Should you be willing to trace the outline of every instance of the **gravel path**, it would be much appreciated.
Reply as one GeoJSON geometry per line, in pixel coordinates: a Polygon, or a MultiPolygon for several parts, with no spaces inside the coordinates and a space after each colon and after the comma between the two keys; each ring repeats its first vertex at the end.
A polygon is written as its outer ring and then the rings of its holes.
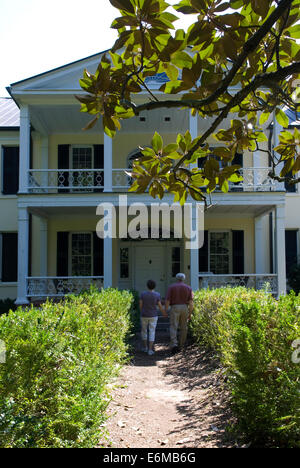
{"type": "Polygon", "coordinates": [[[164,332],[159,332],[157,336],[156,351],[154,356],[149,356],[139,350],[139,340],[134,341],[134,355],[131,362],[124,367],[120,375],[113,385],[113,399],[109,407],[109,418],[106,426],[108,433],[107,439],[101,440],[99,446],[121,448],[220,448],[240,446],[228,430],[233,423],[233,419],[228,406],[228,396],[224,388],[224,380],[222,371],[213,356],[192,344],[188,344],[184,351],[171,357],[168,345],[168,335],[164,332]]]}

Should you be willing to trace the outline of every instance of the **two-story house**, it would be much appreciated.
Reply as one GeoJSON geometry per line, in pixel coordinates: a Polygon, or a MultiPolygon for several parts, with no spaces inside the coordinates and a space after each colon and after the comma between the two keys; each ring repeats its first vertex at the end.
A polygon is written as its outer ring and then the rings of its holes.
{"type": "MultiPolygon", "coordinates": [[[[113,140],[104,133],[100,124],[87,132],[82,130],[91,117],[79,112],[80,106],[74,95],[82,93],[78,82],[85,69],[95,72],[101,53],[13,84],[8,88],[11,98],[3,98],[0,102],[1,193],[0,198],[0,298],[16,298],[17,304],[25,304],[32,300],[50,297],[60,297],[70,292],[77,292],[93,283],[100,287],[116,287],[143,290],[148,278],[157,280],[157,289],[164,295],[167,287],[178,271],[183,271],[193,288],[234,284],[260,288],[267,282],[275,294],[286,292],[286,259],[285,236],[289,263],[297,256],[300,224],[299,192],[287,193],[284,184],[276,183],[268,177],[269,163],[265,152],[246,152],[235,157],[242,166],[243,183],[231,184],[229,193],[213,192],[211,199],[211,206],[205,214],[204,246],[198,250],[186,250],[184,239],[173,232],[169,239],[161,235],[156,239],[98,237],[96,233],[96,209],[100,202],[111,203],[119,214],[120,194],[127,195],[128,203],[141,202],[148,206],[155,201],[147,194],[127,193],[131,182],[125,171],[139,152],[138,146],[150,146],[153,133],[158,130],[166,143],[174,141],[178,132],[185,133],[188,128],[194,139],[209,122],[191,116],[188,110],[176,111],[166,109],[140,115],[123,123],[122,128],[113,140]]],[[[277,123],[266,122],[265,129],[270,145],[275,144],[279,130],[277,123]]],[[[156,76],[148,82],[153,92],[158,92],[163,76],[156,76]]],[[[163,201],[173,203],[173,197],[167,194],[163,201]]]]}

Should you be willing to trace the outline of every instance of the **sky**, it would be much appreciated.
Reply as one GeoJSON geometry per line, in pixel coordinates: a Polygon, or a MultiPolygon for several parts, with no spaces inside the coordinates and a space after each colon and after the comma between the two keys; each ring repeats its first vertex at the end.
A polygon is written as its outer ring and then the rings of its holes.
{"type": "MultiPolygon", "coordinates": [[[[0,0],[0,97],[9,96],[5,88],[13,83],[66,64],[89,56],[110,48],[117,38],[117,33],[109,27],[113,20],[118,14],[118,10],[113,7],[108,0],[89,0],[85,2],[81,0],[0,0]]],[[[181,20],[175,23],[176,27],[187,28],[188,20],[181,20]]],[[[178,3],[178,1],[169,0],[171,4],[178,3]]]]}

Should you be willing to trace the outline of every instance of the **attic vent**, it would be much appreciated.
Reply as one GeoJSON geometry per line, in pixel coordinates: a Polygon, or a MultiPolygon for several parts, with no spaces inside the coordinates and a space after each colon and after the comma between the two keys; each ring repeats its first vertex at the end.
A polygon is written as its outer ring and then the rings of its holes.
{"type": "Polygon", "coordinates": [[[165,123],[166,122],[170,122],[171,121],[171,117],[167,116],[164,118],[165,123]]]}
{"type": "Polygon", "coordinates": [[[140,122],[145,122],[146,121],[146,117],[141,117],[139,118],[140,122]]]}

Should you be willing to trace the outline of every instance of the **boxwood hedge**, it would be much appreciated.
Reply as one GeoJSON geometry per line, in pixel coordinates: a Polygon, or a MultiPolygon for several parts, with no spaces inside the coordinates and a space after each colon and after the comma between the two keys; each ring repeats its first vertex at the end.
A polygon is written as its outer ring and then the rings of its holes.
{"type": "Polygon", "coordinates": [[[108,388],[108,384],[126,357],[127,345],[125,339],[130,329],[130,309],[133,297],[129,292],[107,289],[100,292],[92,290],[77,297],[72,296],[59,303],[47,302],[38,308],[20,309],[0,317],[0,339],[4,341],[6,348],[6,362],[0,365],[0,446],[6,448],[25,448],[94,447],[100,438],[106,410],[110,398],[108,388]]]}
{"type": "Polygon", "coordinates": [[[195,294],[195,309],[191,322],[192,332],[197,342],[213,349],[227,371],[227,381],[232,397],[232,406],[238,419],[238,427],[255,446],[300,447],[300,364],[291,359],[294,351],[293,344],[300,336],[300,297],[292,293],[277,300],[266,292],[239,288],[224,288],[213,290],[202,290],[195,294]]]}

